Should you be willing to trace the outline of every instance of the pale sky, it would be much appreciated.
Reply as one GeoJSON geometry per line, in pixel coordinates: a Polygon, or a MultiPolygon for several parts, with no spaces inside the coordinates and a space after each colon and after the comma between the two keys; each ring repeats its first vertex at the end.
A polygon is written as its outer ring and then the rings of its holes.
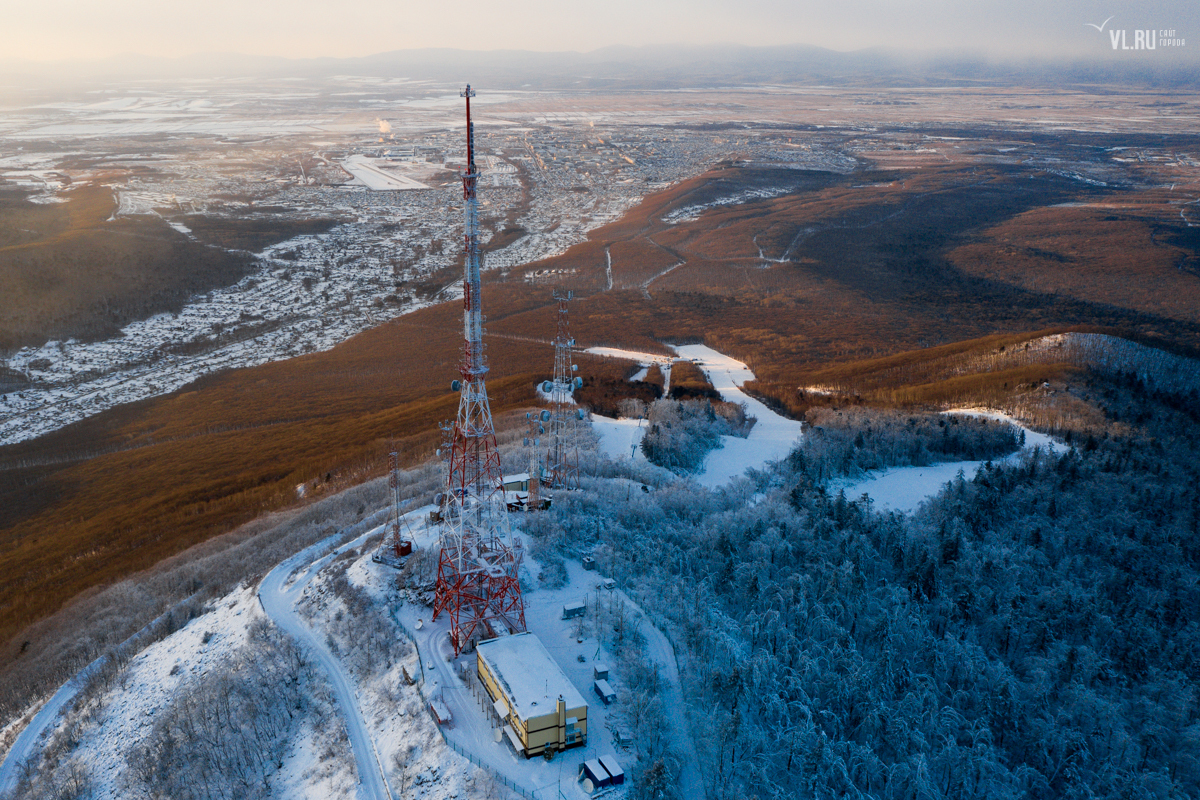
{"type": "Polygon", "coordinates": [[[1126,29],[1131,44],[1134,29],[1175,30],[1185,39],[1184,54],[1200,58],[1200,1],[1108,2],[1093,0],[681,0],[455,0],[448,2],[397,0],[167,0],[0,0],[0,58],[46,60],[104,57],[129,53],[157,56],[187,55],[199,52],[231,52],[300,58],[361,56],[398,49],[441,47],[486,50],[586,51],[611,45],[735,43],[750,45],[811,44],[842,51],[877,46],[908,50],[951,49],[1003,57],[1121,56],[1110,47],[1108,30],[1126,29]],[[1101,24],[1111,15],[1103,33],[1083,23],[1101,24]]]}

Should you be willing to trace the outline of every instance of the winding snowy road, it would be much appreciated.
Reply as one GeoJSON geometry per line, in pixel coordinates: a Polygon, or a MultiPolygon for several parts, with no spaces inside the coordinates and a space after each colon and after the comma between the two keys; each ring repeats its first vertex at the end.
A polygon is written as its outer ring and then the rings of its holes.
{"type": "Polygon", "coordinates": [[[326,564],[341,552],[358,545],[374,531],[370,531],[318,558],[318,554],[329,547],[329,540],[322,541],[282,562],[265,577],[259,587],[258,596],[265,612],[278,626],[309,648],[326,673],[343,715],[355,758],[359,777],[359,797],[377,800],[391,800],[392,796],[376,751],[357,700],[357,694],[341,663],[297,613],[295,606],[305,587],[326,564]],[[288,578],[305,564],[309,564],[289,585],[288,578]]]}
{"type": "Polygon", "coordinates": [[[36,746],[40,749],[42,735],[57,719],[60,713],[75,697],[85,684],[88,676],[104,662],[107,656],[102,656],[60,687],[57,691],[38,712],[18,737],[6,755],[0,768],[0,796],[6,796],[16,788],[20,766],[34,754],[36,746]]]}

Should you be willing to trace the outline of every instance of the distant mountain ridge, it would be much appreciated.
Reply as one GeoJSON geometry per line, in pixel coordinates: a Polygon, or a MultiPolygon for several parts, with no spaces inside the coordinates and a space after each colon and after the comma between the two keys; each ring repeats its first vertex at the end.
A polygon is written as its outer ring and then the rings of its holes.
{"type": "Polygon", "coordinates": [[[127,55],[95,60],[40,62],[0,59],[0,80],[11,83],[47,83],[147,79],[241,77],[325,79],[340,75],[411,78],[415,80],[458,81],[486,74],[490,86],[501,88],[569,89],[652,89],[773,84],[807,84],[881,86],[937,86],[1003,84],[1062,86],[1068,84],[1131,84],[1161,87],[1195,87],[1197,61],[1182,50],[1133,59],[1053,59],[998,61],[963,51],[914,52],[880,48],[843,52],[809,45],[751,46],[726,44],[703,46],[690,45],[612,46],[587,52],[507,50],[477,51],[440,48],[399,50],[352,58],[288,58],[227,53],[202,53],[173,58],[127,55]]]}

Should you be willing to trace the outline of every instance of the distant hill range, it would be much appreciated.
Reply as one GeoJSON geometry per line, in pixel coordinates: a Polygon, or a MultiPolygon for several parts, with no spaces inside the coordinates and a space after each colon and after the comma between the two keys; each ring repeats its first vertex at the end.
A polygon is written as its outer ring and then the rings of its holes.
{"type": "Polygon", "coordinates": [[[144,78],[277,77],[329,78],[343,74],[455,82],[486,75],[489,86],[503,88],[599,90],[612,89],[654,89],[773,84],[808,84],[870,86],[955,86],[997,84],[1061,86],[1072,84],[1146,85],[1160,87],[1195,87],[1197,59],[1184,49],[1126,58],[994,60],[962,51],[912,52],[881,48],[842,52],[806,45],[758,47],[735,45],[663,45],[634,47],[614,46],[583,53],[510,50],[476,51],[445,49],[400,50],[353,58],[286,58],[210,52],[174,58],[127,55],[92,61],[37,62],[0,59],[0,80],[12,83],[72,83],[144,78]]]}

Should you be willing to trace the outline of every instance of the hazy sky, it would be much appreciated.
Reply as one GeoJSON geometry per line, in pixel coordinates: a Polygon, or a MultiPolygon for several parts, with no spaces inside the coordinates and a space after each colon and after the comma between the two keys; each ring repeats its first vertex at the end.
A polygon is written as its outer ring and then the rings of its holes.
{"type": "Polygon", "coordinates": [[[398,0],[65,0],[0,0],[0,58],[56,59],[102,57],[126,53],[165,56],[217,51],[293,57],[368,55],[389,50],[428,47],[456,47],[470,49],[588,50],[611,45],[670,43],[813,44],[841,51],[877,46],[907,49],[964,49],[1001,56],[1094,55],[1105,58],[1122,56],[1109,45],[1109,29],[1127,29],[1130,44],[1134,29],[1177,30],[1189,55],[1200,56],[1200,0],[1161,0],[1157,2],[1113,2],[1089,0],[819,0],[456,0],[449,2],[398,0]],[[1112,16],[1103,33],[1083,24],[1100,24],[1112,16]]]}

